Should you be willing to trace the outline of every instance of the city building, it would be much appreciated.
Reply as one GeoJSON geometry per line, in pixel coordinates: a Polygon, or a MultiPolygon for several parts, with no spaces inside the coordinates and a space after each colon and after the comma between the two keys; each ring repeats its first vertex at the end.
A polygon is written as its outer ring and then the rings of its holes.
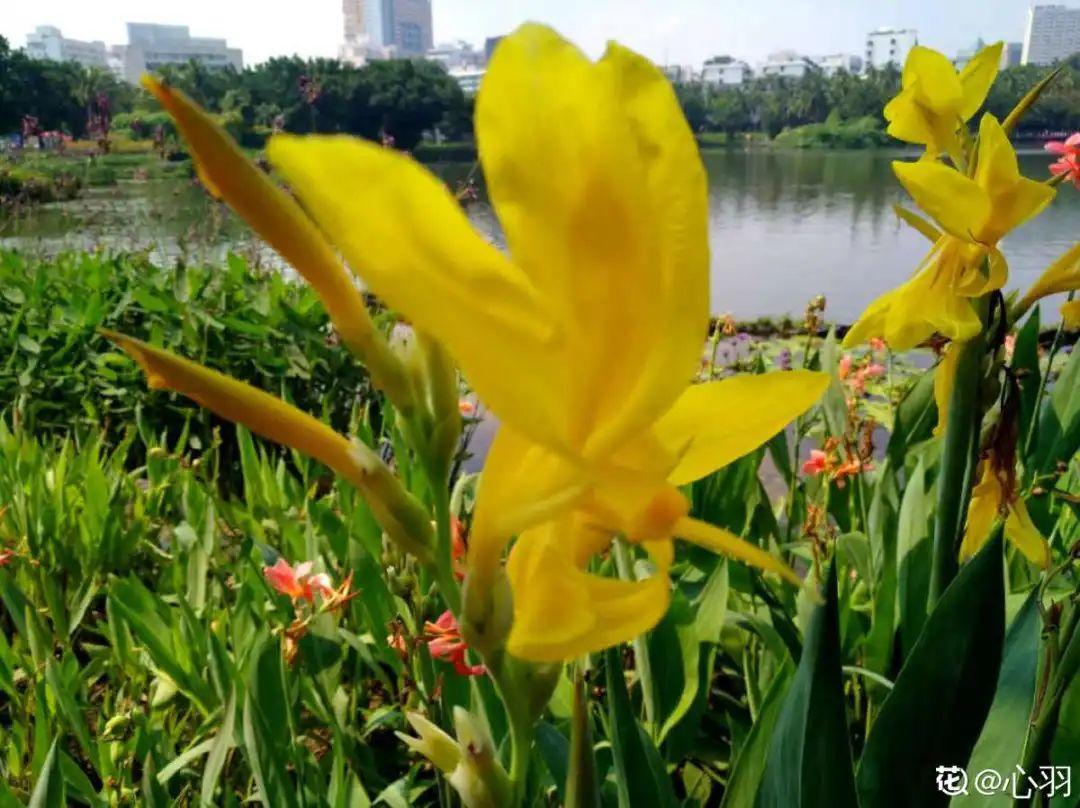
{"type": "Polygon", "coordinates": [[[420,57],[434,48],[431,0],[343,0],[344,42],[340,50],[342,59],[357,64],[373,59],[420,57]]]}
{"type": "Polygon", "coordinates": [[[768,55],[767,59],[759,67],[758,74],[763,77],[774,76],[789,78],[800,78],[811,72],[815,72],[820,70],[819,66],[812,60],[792,50],[782,50],[768,55]]]}
{"type": "Polygon", "coordinates": [[[451,78],[456,81],[465,95],[471,96],[477,93],[482,79],[486,72],[486,68],[473,66],[455,68],[448,71],[451,78]]]}
{"type": "Polygon", "coordinates": [[[812,59],[821,69],[825,76],[831,77],[842,71],[854,75],[862,73],[863,62],[862,58],[854,54],[837,53],[839,54],[830,54],[812,59]]]}
{"type": "Polygon", "coordinates": [[[1021,57],[1021,64],[1048,65],[1080,52],[1080,8],[1072,8],[1062,5],[1035,5],[1030,8],[1021,57]]]}
{"type": "Polygon", "coordinates": [[[482,68],[486,63],[485,52],[474,49],[472,45],[464,41],[453,43],[440,44],[426,52],[425,59],[440,63],[448,71],[465,68],[482,68]]]}
{"type": "Polygon", "coordinates": [[[142,74],[169,65],[181,65],[192,61],[209,68],[216,69],[233,68],[240,71],[243,67],[242,50],[235,48],[230,48],[225,39],[192,37],[188,26],[141,23],[127,23],[128,45],[116,46],[110,53],[110,60],[126,81],[137,83],[142,74]]]}
{"type": "Polygon", "coordinates": [[[703,83],[712,86],[739,86],[749,81],[753,77],[753,72],[749,64],[741,60],[730,59],[730,60],[706,62],[702,69],[701,78],[703,83]]]}
{"type": "Polygon", "coordinates": [[[864,65],[865,70],[876,69],[883,69],[891,65],[898,68],[902,67],[910,50],[918,44],[917,31],[913,29],[880,28],[870,32],[867,36],[864,65]]]}
{"type": "Polygon", "coordinates": [[[46,25],[36,26],[35,31],[27,35],[26,53],[32,58],[59,62],[74,61],[86,67],[108,68],[106,44],[101,41],[89,42],[64,38],[59,28],[46,25]]]}
{"type": "Polygon", "coordinates": [[[1003,47],[1000,64],[1000,68],[1004,69],[1017,66],[1022,63],[1022,58],[1023,42],[1007,42],[1003,47]]]}

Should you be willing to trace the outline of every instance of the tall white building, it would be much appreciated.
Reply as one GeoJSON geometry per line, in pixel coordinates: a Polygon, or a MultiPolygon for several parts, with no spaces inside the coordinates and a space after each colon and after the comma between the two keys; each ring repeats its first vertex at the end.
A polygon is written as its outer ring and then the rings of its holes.
{"type": "Polygon", "coordinates": [[[866,70],[875,69],[882,69],[890,65],[901,69],[910,50],[918,44],[917,31],[913,29],[881,28],[871,32],[867,36],[864,65],[866,70]]]}
{"type": "Polygon", "coordinates": [[[136,84],[142,74],[169,65],[179,65],[194,61],[206,67],[220,69],[230,67],[239,70],[243,68],[242,50],[235,48],[230,48],[225,39],[192,37],[187,26],[134,23],[127,23],[128,45],[114,49],[113,58],[122,65],[123,78],[136,84]]]}
{"type": "Polygon", "coordinates": [[[35,31],[27,35],[26,53],[32,58],[59,62],[74,61],[86,67],[108,68],[106,45],[100,41],[89,42],[64,38],[59,28],[52,26],[42,25],[36,27],[35,31]]]}
{"type": "Polygon", "coordinates": [[[367,59],[420,57],[433,48],[433,28],[431,0],[343,0],[344,42],[340,50],[342,59],[355,63],[361,63],[367,59]]]}
{"type": "Polygon", "coordinates": [[[758,73],[762,76],[775,76],[789,78],[800,78],[811,72],[815,72],[820,69],[814,61],[792,50],[783,50],[768,55],[767,59],[759,67],[758,73]]]}
{"type": "Polygon", "coordinates": [[[1021,56],[1021,64],[1048,65],[1080,52],[1080,8],[1072,8],[1062,5],[1035,5],[1030,8],[1021,56]]]}

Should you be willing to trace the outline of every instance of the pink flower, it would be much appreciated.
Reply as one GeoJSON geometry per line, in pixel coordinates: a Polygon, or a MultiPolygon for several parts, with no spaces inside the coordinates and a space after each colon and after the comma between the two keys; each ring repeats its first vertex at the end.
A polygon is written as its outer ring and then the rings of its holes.
{"type": "Polygon", "coordinates": [[[865,379],[878,378],[884,376],[886,372],[886,368],[882,365],[877,363],[871,363],[859,372],[865,379]]]}
{"type": "Polygon", "coordinates": [[[267,581],[273,589],[290,597],[295,601],[301,599],[313,602],[316,592],[325,599],[333,595],[334,591],[330,577],[325,573],[311,574],[314,565],[311,561],[302,562],[293,567],[283,558],[279,557],[276,563],[271,567],[265,567],[263,571],[267,581]]]}
{"type": "Polygon", "coordinates": [[[16,556],[15,552],[10,550],[4,550],[0,552],[0,567],[5,566],[10,563],[12,559],[16,556]]]}
{"type": "Polygon", "coordinates": [[[1004,339],[1004,354],[1006,362],[1011,362],[1015,350],[1016,336],[1015,334],[1007,334],[1004,339]]]}
{"type": "Polygon", "coordinates": [[[1050,165],[1050,172],[1056,176],[1063,175],[1065,179],[1071,179],[1075,187],[1080,189],[1080,131],[1073,134],[1064,141],[1051,141],[1046,143],[1044,148],[1051,154],[1057,155],[1059,159],[1050,165]]]}
{"type": "Polygon", "coordinates": [[[887,349],[887,343],[883,338],[877,337],[872,337],[869,342],[871,351],[875,353],[884,353],[887,349]]]}
{"type": "Polygon", "coordinates": [[[850,373],[853,362],[852,355],[846,354],[840,358],[838,369],[838,375],[840,379],[845,379],[850,373]]]}
{"type": "Polygon", "coordinates": [[[463,398],[459,400],[459,412],[464,417],[470,417],[474,415],[476,411],[476,405],[467,399],[463,398]]]}
{"type": "Polygon", "coordinates": [[[429,621],[425,623],[424,632],[428,639],[427,646],[432,657],[450,662],[458,674],[464,676],[482,675],[487,671],[483,665],[469,665],[466,659],[467,645],[461,637],[459,627],[455,618],[451,611],[447,610],[433,623],[429,621]]]}
{"type": "Polygon", "coordinates": [[[828,453],[822,450],[816,449],[812,450],[810,459],[804,462],[802,469],[803,473],[814,475],[825,473],[828,469],[830,465],[830,459],[828,453]]]}

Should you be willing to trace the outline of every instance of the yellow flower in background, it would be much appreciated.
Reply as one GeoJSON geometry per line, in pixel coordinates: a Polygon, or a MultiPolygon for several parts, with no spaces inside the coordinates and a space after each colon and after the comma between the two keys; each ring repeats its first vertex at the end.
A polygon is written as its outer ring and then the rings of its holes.
{"type": "Polygon", "coordinates": [[[902,72],[902,90],[884,107],[884,117],[888,122],[887,133],[901,141],[925,145],[931,157],[942,151],[954,155],[962,152],[957,132],[981,107],[998,72],[1003,42],[998,42],[983,49],[970,60],[959,74],[943,54],[922,46],[915,46],[909,53],[902,72]]]}
{"type": "Polygon", "coordinates": [[[1064,303],[1061,308],[1061,315],[1066,328],[1073,330],[1080,329],[1080,300],[1075,300],[1064,303]]]}
{"type": "Polygon", "coordinates": [[[479,93],[475,118],[479,153],[490,196],[507,238],[509,257],[491,246],[474,230],[442,182],[405,156],[349,137],[274,137],[267,152],[318,224],[375,293],[448,348],[479,395],[502,422],[485,467],[470,542],[465,623],[483,623],[484,597],[498,572],[506,543],[519,534],[510,562],[516,622],[512,650],[532,658],[554,659],[628,639],[656,622],[667,605],[671,538],[676,534],[792,578],[786,566],[756,546],[715,527],[687,518],[687,500],[674,488],[758,446],[813,403],[828,383],[820,373],[775,374],[690,388],[708,326],[707,186],[697,147],[669,83],[649,61],[613,43],[596,64],[546,26],[526,25],[500,43],[479,93]],[[608,545],[618,533],[650,551],[659,574],[640,583],[589,576],[583,562],[608,545]],[[525,636],[537,623],[564,642],[544,645],[525,636]],[[564,609],[566,585],[575,585],[582,612],[564,609]],[[515,574],[539,566],[546,576],[515,574]]]}
{"type": "Polygon", "coordinates": [[[1042,298],[1054,294],[1080,290],[1080,242],[1078,242],[1050,265],[1025,294],[1016,307],[1016,311],[1021,314],[1042,298]]]}
{"type": "Polygon", "coordinates": [[[981,462],[981,479],[973,490],[960,552],[961,561],[965,561],[973,556],[987,541],[995,521],[1003,516],[1005,520],[1004,529],[1005,535],[1032,563],[1043,568],[1048,567],[1050,558],[1049,545],[1032,522],[1023,501],[1010,491],[1011,485],[1006,485],[1002,478],[1010,476],[996,468],[992,458],[981,462]]]}
{"type": "Polygon", "coordinates": [[[941,229],[935,233],[936,239],[911,280],[873,301],[845,337],[846,348],[883,336],[895,351],[909,350],[937,332],[954,341],[965,341],[977,335],[983,326],[969,300],[1004,286],[1008,272],[1006,261],[996,245],[1004,235],[1044,209],[1057,192],[1050,186],[1020,176],[1016,155],[1002,127],[992,115],[987,114],[981,119],[976,171],[973,178],[941,163],[925,160],[893,163],[894,173],[919,207],[933,218],[941,229]]]}

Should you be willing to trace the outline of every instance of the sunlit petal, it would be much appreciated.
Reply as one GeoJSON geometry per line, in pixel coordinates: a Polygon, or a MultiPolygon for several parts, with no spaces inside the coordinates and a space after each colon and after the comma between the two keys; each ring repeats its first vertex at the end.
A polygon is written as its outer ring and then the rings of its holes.
{"type": "Polygon", "coordinates": [[[675,532],[677,536],[693,543],[765,571],[774,573],[795,586],[801,585],[801,581],[791,568],[761,548],[719,527],[692,518],[684,518],[676,525],[675,532]]]}
{"type": "Polygon", "coordinates": [[[991,463],[984,461],[981,466],[981,479],[972,491],[971,501],[969,505],[966,524],[960,550],[960,560],[966,560],[972,557],[987,541],[995,521],[1001,515],[1003,493],[1001,484],[996,475],[991,463]]]}
{"type": "Polygon", "coordinates": [[[1034,564],[1043,568],[1048,567],[1050,562],[1050,553],[1048,543],[1031,520],[1023,500],[1019,499],[1012,503],[1005,524],[1005,536],[1034,564]]]}
{"type": "Polygon", "coordinates": [[[965,121],[973,117],[983,103],[998,72],[1004,43],[998,42],[983,48],[969,60],[960,73],[960,82],[962,89],[962,102],[960,106],[960,118],[965,121]]]}
{"type": "Polygon", "coordinates": [[[817,401],[830,383],[828,374],[805,371],[791,371],[756,375],[742,375],[689,387],[656,425],[657,436],[680,457],[678,465],[668,477],[674,485],[683,485],[715,471],[763,444],[817,401]]]}
{"type": "Polygon", "coordinates": [[[986,192],[974,181],[954,169],[935,161],[922,160],[915,162],[893,161],[893,170],[900,182],[920,207],[934,218],[943,229],[960,239],[971,240],[981,229],[990,215],[990,199],[986,192]]]}

